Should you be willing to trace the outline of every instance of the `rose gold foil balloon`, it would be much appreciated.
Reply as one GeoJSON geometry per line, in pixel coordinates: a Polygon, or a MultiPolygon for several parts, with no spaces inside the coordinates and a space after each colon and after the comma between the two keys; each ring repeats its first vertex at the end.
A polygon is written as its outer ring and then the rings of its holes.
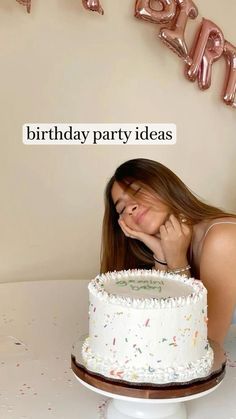
{"type": "Polygon", "coordinates": [[[199,32],[196,37],[194,42],[194,46],[191,53],[192,59],[191,65],[187,67],[186,71],[186,75],[189,80],[194,81],[198,78],[198,82],[200,89],[204,90],[209,88],[211,84],[212,65],[214,61],[218,60],[223,53],[224,45],[224,37],[222,32],[220,28],[214,23],[206,19],[203,19],[199,32]]]}
{"type": "Polygon", "coordinates": [[[98,12],[98,13],[103,15],[104,13],[104,12],[100,4],[100,1],[98,0],[82,0],[82,3],[85,8],[89,10],[98,12]]]}
{"type": "Polygon", "coordinates": [[[135,7],[135,17],[148,21],[152,23],[166,23],[170,21],[174,18],[176,11],[176,4],[174,0],[136,0],[135,7]],[[154,4],[162,8],[161,10],[157,10],[153,8],[154,4]]]}
{"type": "Polygon", "coordinates": [[[195,19],[198,15],[198,10],[196,6],[192,0],[176,0],[177,4],[177,13],[172,28],[161,28],[159,36],[164,43],[174,52],[180,57],[185,60],[189,64],[191,64],[191,58],[189,57],[188,50],[184,37],[184,34],[188,18],[195,19]]]}
{"type": "Polygon", "coordinates": [[[31,0],[18,0],[16,1],[24,6],[26,6],[28,14],[29,12],[30,14],[31,8],[31,0]]]}
{"type": "Polygon", "coordinates": [[[236,107],[236,47],[227,41],[225,41],[224,49],[224,53],[223,53],[226,59],[227,71],[226,73],[225,84],[223,99],[226,104],[232,106],[232,107],[236,107]]]}

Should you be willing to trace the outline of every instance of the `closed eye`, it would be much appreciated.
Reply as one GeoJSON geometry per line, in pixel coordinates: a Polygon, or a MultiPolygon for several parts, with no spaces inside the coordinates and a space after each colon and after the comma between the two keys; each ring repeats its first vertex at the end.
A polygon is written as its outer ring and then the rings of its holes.
{"type": "Polygon", "coordinates": [[[118,214],[119,216],[122,215],[123,211],[124,213],[125,207],[123,207],[123,208],[118,214]]]}
{"type": "MultiPolygon", "coordinates": [[[[123,213],[126,207],[125,205],[121,210],[122,211],[117,211],[119,216],[121,216],[123,213]]],[[[141,189],[141,187],[138,188],[138,189],[134,191],[132,195],[135,196],[141,189]]],[[[117,203],[116,206],[118,203],[117,201],[117,203]]]]}

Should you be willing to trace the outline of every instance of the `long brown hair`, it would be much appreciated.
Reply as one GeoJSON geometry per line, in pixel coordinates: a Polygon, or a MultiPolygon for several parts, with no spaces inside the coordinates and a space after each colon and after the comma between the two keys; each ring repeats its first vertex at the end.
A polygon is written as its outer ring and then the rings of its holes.
{"type": "Polygon", "coordinates": [[[169,169],[160,163],[152,160],[139,158],[127,161],[118,167],[106,186],[105,193],[105,209],[103,221],[101,256],[101,272],[116,270],[138,268],[151,268],[153,265],[153,257],[151,252],[142,242],[125,236],[118,223],[118,216],[111,195],[111,190],[115,180],[122,187],[127,189],[127,186],[135,182],[153,195],[158,197],[169,207],[171,212],[177,216],[181,215],[186,218],[188,223],[193,225],[207,219],[213,219],[223,217],[236,216],[233,214],[227,213],[220,209],[205,203],[195,196],[180,179],[169,169]]]}

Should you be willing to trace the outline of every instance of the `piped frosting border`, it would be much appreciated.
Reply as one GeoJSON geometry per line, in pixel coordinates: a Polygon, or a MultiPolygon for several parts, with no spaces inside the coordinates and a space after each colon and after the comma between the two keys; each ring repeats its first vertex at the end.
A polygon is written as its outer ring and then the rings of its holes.
{"type": "Polygon", "coordinates": [[[155,270],[134,269],[130,270],[125,270],[109,272],[97,276],[89,283],[88,288],[92,295],[96,296],[101,300],[114,304],[118,304],[122,306],[137,308],[170,308],[183,306],[196,303],[206,295],[207,291],[202,282],[193,278],[189,278],[185,276],[173,274],[155,270]],[[192,287],[193,292],[187,296],[162,298],[136,298],[116,295],[108,292],[103,288],[106,282],[119,280],[127,278],[128,279],[136,277],[140,275],[145,279],[145,277],[149,279],[153,277],[153,279],[157,277],[162,280],[166,279],[175,281],[192,287]]]}
{"type": "Polygon", "coordinates": [[[154,369],[129,367],[108,359],[104,359],[91,351],[89,336],[85,341],[82,347],[82,355],[85,363],[85,367],[89,370],[114,379],[124,380],[130,382],[164,384],[174,382],[178,383],[186,382],[205,377],[209,375],[213,363],[214,353],[210,345],[208,343],[208,348],[205,355],[201,358],[194,362],[189,362],[185,364],[164,368],[158,368],[154,369]]]}

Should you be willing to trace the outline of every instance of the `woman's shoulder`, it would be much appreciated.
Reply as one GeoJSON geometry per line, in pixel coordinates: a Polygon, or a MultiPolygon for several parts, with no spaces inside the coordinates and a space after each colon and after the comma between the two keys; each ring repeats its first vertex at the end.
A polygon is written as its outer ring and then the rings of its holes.
{"type": "Polygon", "coordinates": [[[228,234],[234,234],[236,231],[236,216],[234,217],[223,217],[212,220],[209,220],[205,225],[205,231],[203,237],[203,241],[205,242],[207,238],[227,233],[228,234]]]}
{"type": "Polygon", "coordinates": [[[201,273],[201,278],[207,287],[212,290],[221,283],[229,287],[228,289],[232,290],[233,296],[233,304],[235,304],[236,290],[235,272],[236,270],[236,260],[235,256],[236,252],[236,219],[232,219],[231,223],[230,221],[222,223],[214,224],[207,234],[203,243],[199,264],[199,269],[201,273]]]}
{"type": "Polygon", "coordinates": [[[219,257],[221,261],[227,251],[232,257],[232,253],[229,249],[233,249],[232,251],[236,253],[236,217],[223,217],[210,220],[204,220],[195,227],[190,250],[190,261],[193,267],[196,276],[200,276],[200,266],[203,262],[208,261],[214,262],[219,257]]]}
{"type": "Polygon", "coordinates": [[[212,250],[210,249],[217,251],[218,248],[220,252],[226,252],[229,247],[236,249],[236,217],[221,217],[223,218],[216,219],[209,222],[207,226],[203,237],[202,250],[207,250],[205,249],[212,250]]]}

